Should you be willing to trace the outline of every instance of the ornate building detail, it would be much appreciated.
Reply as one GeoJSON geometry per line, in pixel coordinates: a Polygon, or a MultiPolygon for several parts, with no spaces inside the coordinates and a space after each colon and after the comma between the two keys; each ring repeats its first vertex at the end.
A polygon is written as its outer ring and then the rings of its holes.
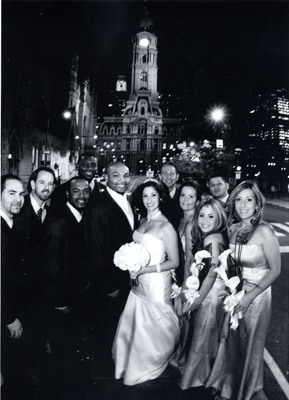
{"type": "MultiPolygon", "coordinates": [[[[140,173],[140,164],[143,170],[149,166],[157,168],[161,165],[162,159],[163,141],[166,140],[167,145],[174,144],[183,137],[183,132],[181,126],[181,120],[174,118],[164,118],[160,106],[159,99],[159,94],[157,88],[158,72],[157,59],[158,55],[157,44],[157,37],[149,30],[152,26],[152,22],[147,12],[141,23],[142,31],[136,34],[133,45],[133,57],[131,77],[131,85],[129,98],[121,115],[117,117],[104,117],[104,121],[101,125],[99,130],[98,145],[100,157],[100,166],[103,167],[112,161],[117,160],[124,160],[133,173],[140,173]],[[166,138],[164,138],[164,129],[166,133],[166,138]]],[[[119,91],[124,81],[119,78],[117,84],[117,91],[119,91]]]]}

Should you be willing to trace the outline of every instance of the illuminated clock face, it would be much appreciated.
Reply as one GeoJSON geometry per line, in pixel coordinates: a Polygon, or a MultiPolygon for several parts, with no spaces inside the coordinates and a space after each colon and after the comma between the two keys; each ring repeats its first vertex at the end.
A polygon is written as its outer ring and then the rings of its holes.
{"type": "Polygon", "coordinates": [[[140,39],[140,43],[139,41],[140,46],[145,47],[147,47],[149,44],[149,40],[147,38],[144,38],[140,39]]]}

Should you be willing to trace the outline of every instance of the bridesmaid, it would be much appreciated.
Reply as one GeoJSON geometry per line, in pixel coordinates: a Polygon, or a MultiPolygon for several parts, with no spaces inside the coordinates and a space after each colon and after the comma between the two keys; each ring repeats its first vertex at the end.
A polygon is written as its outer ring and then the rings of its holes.
{"type": "Polygon", "coordinates": [[[201,189],[199,185],[196,181],[186,181],[181,185],[179,190],[180,194],[179,197],[179,201],[180,207],[183,213],[183,217],[181,219],[178,229],[179,237],[180,237],[184,253],[186,255],[186,245],[189,249],[189,253],[191,254],[191,250],[192,246],[191,243],[191,239],[187,244],[185,238],[185,234],[186,230],[191,233],[192,227],[192,222],[195,211],[197,206],[201,200],[201,189]]]}
{"type": "Polygon", "coordinates": [[[220,391],[219,399],[241,400],[260,399],[267,399],[263,391],[263,355],[266,337],[268,329],[271,311],[271,286],[280,273],[280,254],[278,241],[271,226],[262,220],[262,214],[265,203],[265,199],[255,183],[248,181],[243,181],[235,188],[229,197],[228,204],[230,210],[229,223],[229,231],[230,247],[234,250],[232,254],[242,273],[244,296],[234,310],[235,314],[241,313],[238,327],[235,331],[229,328],[230,322],[229,313],[225,319],[220,346],[207,386],[212,387],[220,391]],[[231,221],[235,217],[240,222],[231,225],[231,221]]]}
{"type": "MultiPolygon", "coordinates": [[[[181,373],[180,386],[183,389],[188,389],[194,387],[204,386],[211,370],[211,364],[217,352],[219,340],[219,333],[218,326],[221,325],[219,321],[223,314],[221,310],[222,306],[222,302],[225,295],[225,287],[218,278],[216,281],[216,274],[213,269],[218,266],[218,257],[227,247],[224,233],[226,229],[227,217],[222,205],[218,200],[210,198],[201,202],[198,206],[194,215],[192,232],[188,232],[192,238],[192,250],[194,255],[201,250],[206,250],[211,254],[211,258],[207,260],[206,264],[200,272],[199,277],[201,287],[199,290],[200,297],[195,300],[192,305],[190,311],[196,310],[193,322],[193,331],[192,335],[188,335],[186,339],[188,341],[185,345],[186,351],[185,363],[181,362],[180,369],[181,373]]],[[[186,269],[185,279],[190,275],[189,270],[186,269]]]]}

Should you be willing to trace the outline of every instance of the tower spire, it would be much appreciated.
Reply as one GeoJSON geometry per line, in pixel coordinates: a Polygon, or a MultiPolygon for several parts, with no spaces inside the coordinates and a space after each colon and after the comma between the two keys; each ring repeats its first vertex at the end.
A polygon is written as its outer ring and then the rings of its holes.
{"type": "Polygon", "coordinates": [[[147,8],[147,0],[144,0],[144,15],[141,21],[140,26],[143,29],[147,31],[150,31],[150,29],[153,25],[153,22],[150,16],[149,12],[147,8]]]}

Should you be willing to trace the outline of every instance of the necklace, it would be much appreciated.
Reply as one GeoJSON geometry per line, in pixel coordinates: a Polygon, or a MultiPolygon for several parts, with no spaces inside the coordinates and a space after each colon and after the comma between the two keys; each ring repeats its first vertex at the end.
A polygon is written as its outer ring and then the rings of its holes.
{"type": "Polygon", "coordinates": [[[156,214],[151,217],[146,216],[148,217],[147,218],[148,222],[152,220],[157,218],[161,213],[160,209],[156,214]]]}

